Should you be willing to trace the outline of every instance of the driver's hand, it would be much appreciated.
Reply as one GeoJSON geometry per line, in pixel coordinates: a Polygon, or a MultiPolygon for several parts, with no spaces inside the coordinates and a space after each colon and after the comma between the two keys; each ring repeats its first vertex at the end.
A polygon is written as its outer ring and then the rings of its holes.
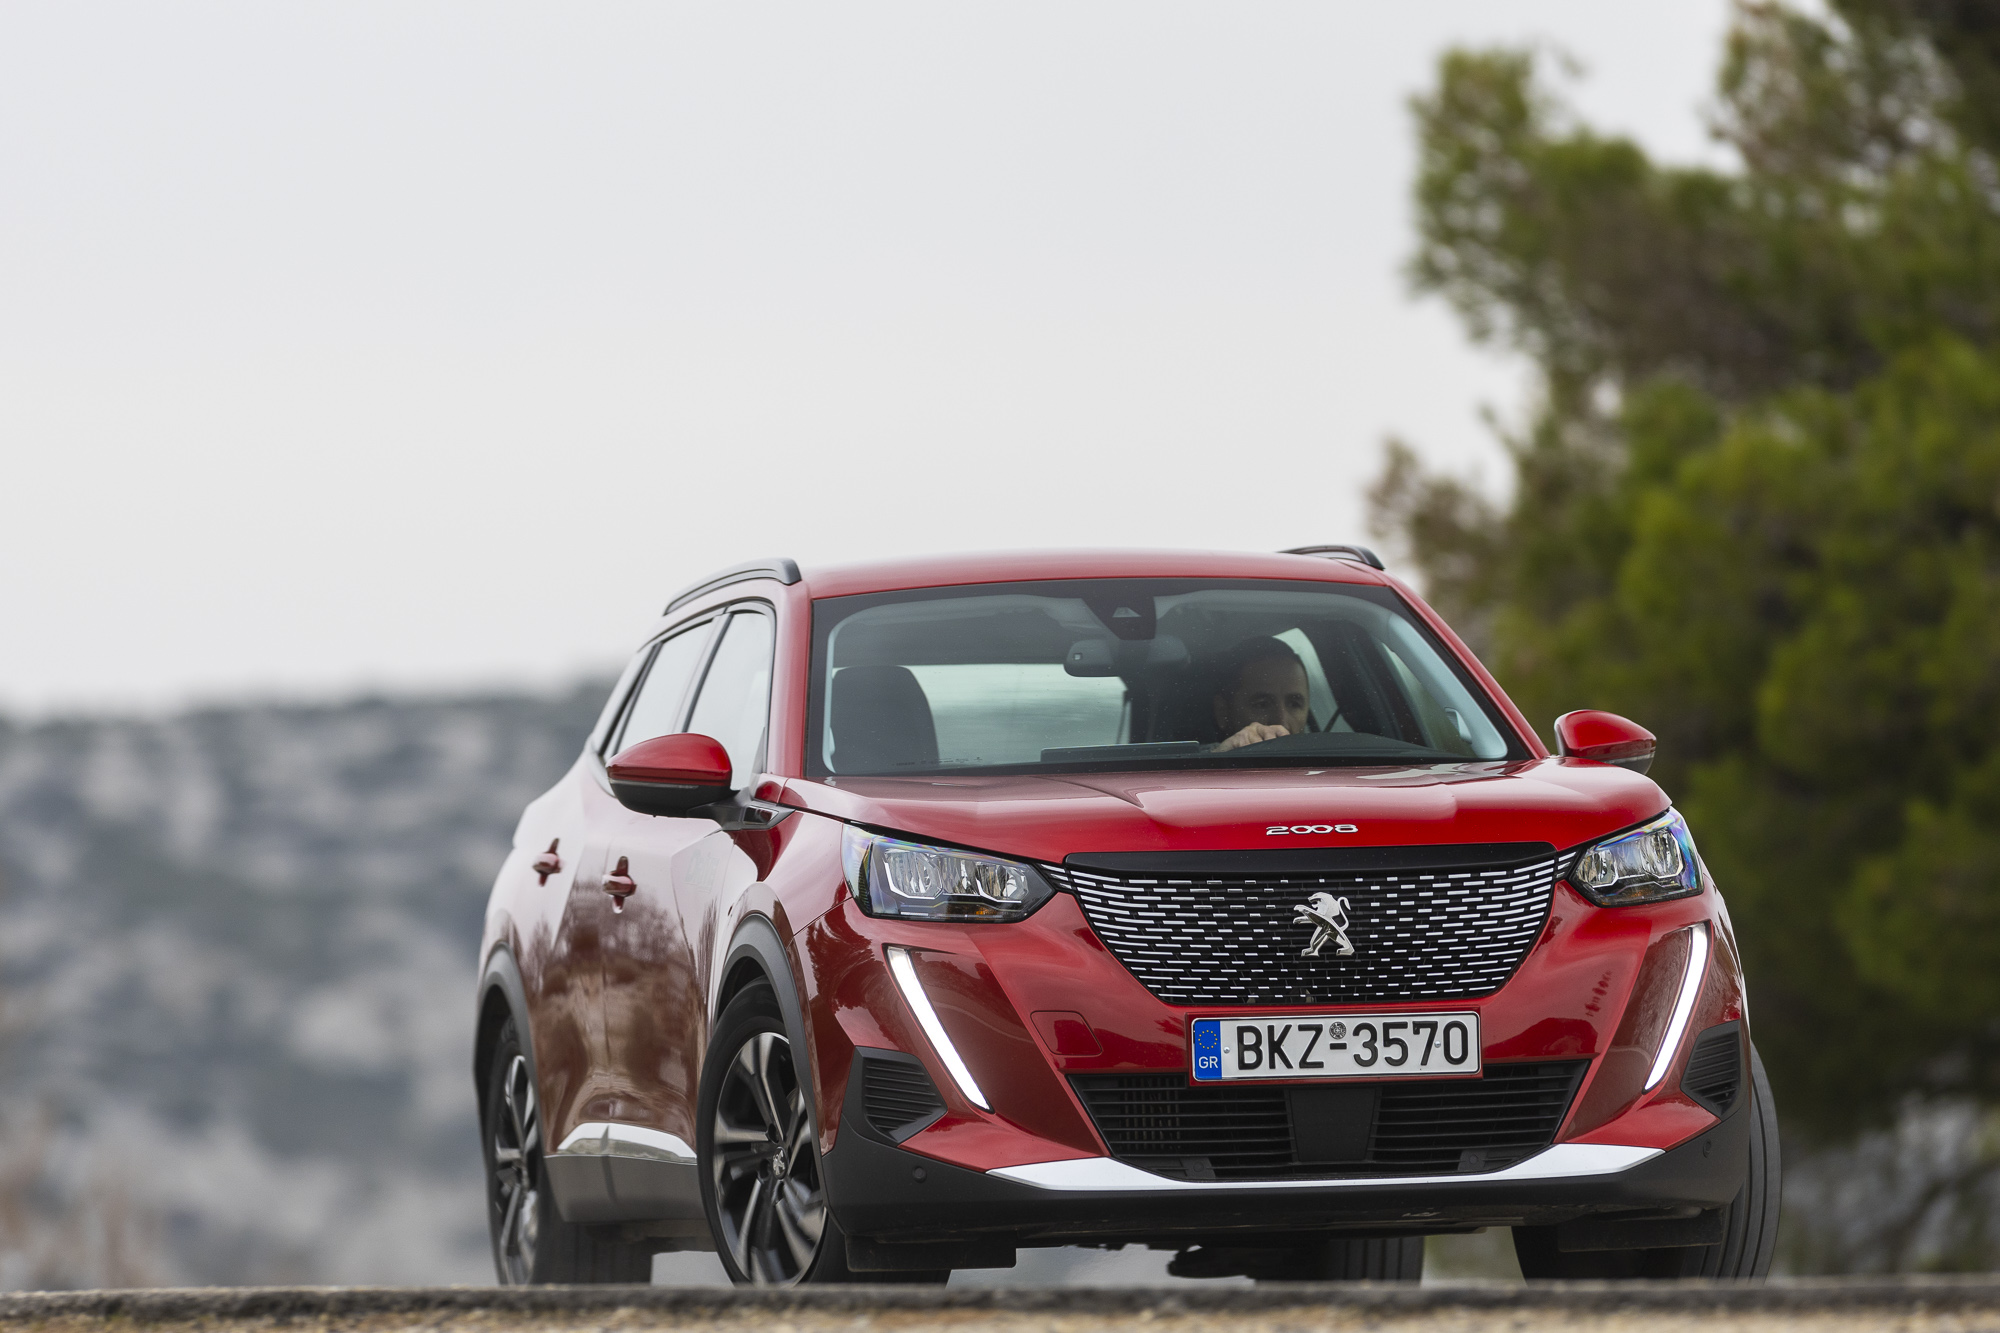
{"type": "Polygon", "coordinates": [[[1222,752],[1288,736],[1290,731],[1282,725],[1257,723],[1251,723],[1216,746],[1216,752],[1222,752]]]}

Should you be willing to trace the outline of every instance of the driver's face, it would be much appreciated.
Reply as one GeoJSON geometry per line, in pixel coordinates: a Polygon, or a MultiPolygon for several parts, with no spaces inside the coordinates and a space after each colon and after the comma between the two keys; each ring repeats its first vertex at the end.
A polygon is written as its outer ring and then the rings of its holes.
{"type": "Polygon", "coordinates": [[[1234,690],[1214,697],[1215,714],[1220,731],[1226,738],[1252,723],[1284,726],[1291,736],[1306,733],[1309,702],[1307,677],[1300,663],[1283,658],[1271,658],[1250,663],[1239,673],[1234,690]]]}

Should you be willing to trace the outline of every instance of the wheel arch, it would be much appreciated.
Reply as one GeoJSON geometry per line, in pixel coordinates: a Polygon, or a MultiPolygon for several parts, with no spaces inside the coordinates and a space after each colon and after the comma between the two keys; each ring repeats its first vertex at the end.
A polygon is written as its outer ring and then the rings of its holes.
{"type": "Polygon", "coordinates": [[[762,914],[747,917],[736,929],[717,974],[720,979],[708,1019],[711,1032],[724,1007],[741,991],[761,981],[771,986],[775,994],[792,1051],[795,1070],[802,1086],[813,1091],[805,1100],[816,1139],[820,1131],[818,1104],[819,1085],[815,1075],[813,1051],[797,984],[786,947],[774,924],[762,914]]]}
{"type": "Polygon", "coordinates": [[[524,985],[518,966],[509,949],[504,943],[496,946],[488,957],[477,988],[473,1073],[480,1114],[483,1122],[492,1055],[500,1030],[511,1016],[516,1020],[517,1035],[532,1078],[539,1084],[524,985]]]}

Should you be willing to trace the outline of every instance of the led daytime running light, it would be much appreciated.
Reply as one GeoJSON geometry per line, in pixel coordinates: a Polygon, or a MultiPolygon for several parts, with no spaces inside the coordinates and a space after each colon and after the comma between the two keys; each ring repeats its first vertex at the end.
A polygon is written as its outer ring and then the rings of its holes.
{"type": "Polygon", "coordinates": [[[888,946],[885,950],[892,975],[934,1050],[965,1097],[982,1110],[991,1110],[990,1104],[952,1042],[916,974],[910,950],[899,946],[888,946]]]}
{"type": "Polygon", "coordinates": [[[1677,999],[1659,1049],[1644,1087],[1644,1091],[1651,1091],[1664,1079],[1678,1051],[1705,976],[1710,950],[1709,926],[1704,922],[1690,927],[1690,947],[1686,968],[1677,999]]]}

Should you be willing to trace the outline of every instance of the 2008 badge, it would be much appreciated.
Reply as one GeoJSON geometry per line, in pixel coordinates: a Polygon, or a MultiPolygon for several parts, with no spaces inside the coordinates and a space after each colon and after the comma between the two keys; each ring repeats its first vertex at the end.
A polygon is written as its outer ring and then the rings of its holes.
{"type": "Polygon", "coordinates": [[[1267,825],[1266,836],[1340,833],[1345,834],[1358,832],[1358,825],[1347,823],[1340,824],[1309,824],[1289,825],[1279,824],[1267,825]]]}

